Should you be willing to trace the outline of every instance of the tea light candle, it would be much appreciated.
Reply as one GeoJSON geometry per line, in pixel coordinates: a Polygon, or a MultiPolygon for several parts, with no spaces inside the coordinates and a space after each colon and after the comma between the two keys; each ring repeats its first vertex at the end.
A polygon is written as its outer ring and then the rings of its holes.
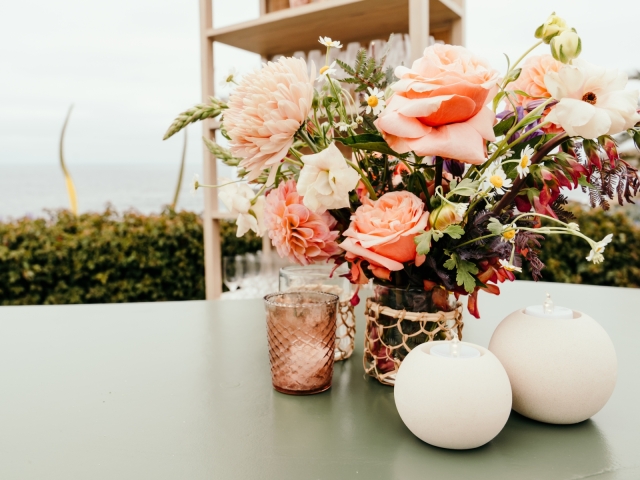
{"type": "Polygon", "coordinates": [[[545,302],[541,305],[537,305],[526,307],[525,314],[541,318],[558,319],[571,319],[574,317],[573,310],[565,307],[555,306],[549,294],[547,292],[545,302]]]}
{"type": "Polygon", "coordinates": [[[473,347],[466,345],[461,345],[457,335],[454,335],[452,341],[436,345],[430,349],[430,354],[439,357],[455,359],[468,359],[480,357],[480,351],[473,347]]]}

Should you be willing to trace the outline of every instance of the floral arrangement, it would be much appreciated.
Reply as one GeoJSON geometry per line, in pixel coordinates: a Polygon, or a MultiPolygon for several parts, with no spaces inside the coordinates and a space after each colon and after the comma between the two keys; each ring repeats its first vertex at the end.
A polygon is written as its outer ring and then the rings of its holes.
{"type": "Polygon", "coordinates": [[[498,283],[515,279],[514,273],[527,261],[536,280],[544,266],[537,255],[544,234],[571,235],[583,238],[591,249],[585,259],[598,264],[612,235],[598,241],[584,236],[568,211],[562,189],[588,190],[593,207],[608,208],[610,200],[630,201],[640,188],[638,171],[618,156],[613,136],[625,132],[640,144],[638,91],[625,90],[627,75],[580,60],[581,44],[578,34],[554,13],[534,32],[538,41],[517,60],[509,63],[504,76],[464,47],[437,44],[429,47],[411,67],[385,68],[385,55],[378,61],[361,50],[354,65],[329,61],[331,48],[341,48],[341,43],[322,36],[319,41],[327,48],[326,64],[317,71],[300,59],[283,57],[240,79],[231,74],[227,79],[232,88],[228,102],[213,98],[210,105],[199,105],[178,117],[167,133],[166,138],[197,119],[219,117],[229,149],[204,139],[212,154],[238,170],[239,184],[226,179],[219,185],[203,185],[195,178],[194,187],[220,188],[220,198],[230,211],[238,215],[238,236],[251,229],[260,235],[267,233],[279,255],[302,265],[319,262],[349,263],[348,279],[355,284],[367,284],[371,278],[386,285],[431,290],[438,285],[457,295],[469,295],[468,310],[478,317],[477,296],[480,289],[498,295],[498,283]],[[551,53],[531,56],[533,49],[547,43],[551,53]],[[346,74],[339,79],[338,64],[346,74]]]}

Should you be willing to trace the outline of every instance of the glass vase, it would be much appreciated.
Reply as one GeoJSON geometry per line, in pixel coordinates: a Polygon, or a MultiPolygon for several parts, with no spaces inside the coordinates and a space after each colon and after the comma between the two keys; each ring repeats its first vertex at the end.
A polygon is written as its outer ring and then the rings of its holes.
{"type": "Polygon", "coordinates": [[[283,292],[294,290],[320,291],[337,295],[340,299],[337,317],[335,356],[336,361],[347,360],[352,354],[354,349],[355,335],[355,318],[354,309],[350,302],[352,294],[352,287],[349,281],[341,276],[349,272],[345,263],[336,269],[334,264],[323,265],[297,266],[288,266],[280,269],[279,282],[279,290],[283,292]]]}
{"type": "Polygon", "coordinates": [[[264,299],[267,319],[267,331],[273,388],[282,393],[297,395],[305,395],[319,393],[330,388],[333,374],[336,320],[339,299],[337,295],[320,292],[306,291],[292,291],[267,295],[264,299]]]}
{"type": "Polygon", "coordinates": [[[425,342],[437,340],[450,340],[455,334],[462,340],[462,308],[452,293],[438,286],[429,291],[411,288],[399,288],[374,284],[374,297],[367,299],[365,312],[366,320],[364,358],[365,372],[385,385],[394,385],[397,371],[402,361],[412,349],[425,342]]]}

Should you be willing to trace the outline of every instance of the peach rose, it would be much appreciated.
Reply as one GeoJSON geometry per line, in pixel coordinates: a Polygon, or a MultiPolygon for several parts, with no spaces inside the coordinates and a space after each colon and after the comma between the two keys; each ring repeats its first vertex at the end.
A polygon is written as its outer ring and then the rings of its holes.
{"type": "MultiPolygon", "coordinates": [[[[523,64],[521,73],[518,79],[507,87],[508,90],[520,90],[528,94],[532,97],[550,98],[551,96],[545,85],[545,75],[549,72],[558,72],[564,65],[560,62],[556,60],[550,55],[538,55],[529,57],[523,64]]],[[[516,104],[525,107],[531,102],[540,99],[522,96],[516,94],[516,104]]]]}
{"type": "Polygon", "coordinates": [[[403,270],[403,263],[415,260],[417,254],[414,238],[427,227],[429,215],[422,200],[410,192],[405,191],[389,192],[373,202],[367,199],[366,203],[359,207],[352,216],[350,226],[343,234],[346,238],[340,245],[347,253],[346,257],[348,261],[367,260],[370,264],[370,268],[377,277],[388,278],[391,271],[403,270]]]}
{"type": "Polygon", "coordinates": [[[414,62],[411,69],[401,66],[396,68],[395,74],[400,80],[391,86],[395,93],[375,123],[389,145],[399,153],[414,152],[421,156],[436,155],[474,164],[482,164],[486,158],[485,140],[495,140],[493,129],[495,115],[486,105],[497,93],[498,72],[463,47],[437,44],[426,49],[423,57],[414,62]]]}

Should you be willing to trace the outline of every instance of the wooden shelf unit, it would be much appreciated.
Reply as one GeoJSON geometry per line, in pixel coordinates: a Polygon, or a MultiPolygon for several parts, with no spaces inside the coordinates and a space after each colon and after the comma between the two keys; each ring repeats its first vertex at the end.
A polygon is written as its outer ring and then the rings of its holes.
{"type": "MultiPolygon", "coordinates": [[[[208,102],[209,97],[214,95],[214,70],[213,43],[218,42],[260,54],[265,60],[279,54],[289,55],[297,51],[306,51],[323,48],[318,42],[318,36],[328,36],[345,44],[356,41],[365,44],[374,39],[385,39],[392,33],[406,33],[410,34],[412,57],[417,58],[428,45],[430,35],[447,43],[464,45],[465,0],[326,0],[293,8],[288,8],[267,13],[266,0],[260,0],[261,14],[257,19],[214,29],[212,0],[200,0],[201,68],[203,102],[208,102]]],[[[232,218],[228,213],[219,211],[217,192],[211,189],[204,189],[205,210],[204,217],[206,299],[218,298],[222,290],[220,233],[219,220],[232,218]]],[[[203,182],[207,184],[217,184],[216,160],[204,146],[203,182]]],[[[203,135],[213,139],[219,123],[211,120],[203,122],[203,135]]],[[[265,235],[264,243],[268,246],[268,240],[265,235]]]]}

